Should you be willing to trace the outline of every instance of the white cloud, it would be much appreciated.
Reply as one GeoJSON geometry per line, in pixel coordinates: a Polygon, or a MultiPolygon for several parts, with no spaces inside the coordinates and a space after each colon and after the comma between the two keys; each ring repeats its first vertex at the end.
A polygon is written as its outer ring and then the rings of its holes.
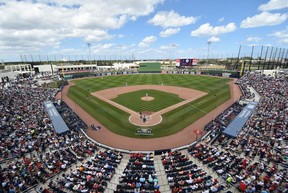
{"type": "Polygon", "coordinates": [[[288,18],[288,14],[275,13],[263,12],[259,14],[252,17],[248,17],[244,20],[241,23],[241,28],[249,28],[265,26],[271,26],[280,24],[284,22],[288,18]]]}
{"type": "Polygon", "coordinates": [[[43,4],[37,3],[33,3],[29,1],[17,1],[11,0],[4,5],[0,6],[0,16],[1,14],[0,21],[1,27],[5,29],[23,30],[32,29],[57,29],[69,26],[69,19],[73,14],[73,12],[66,8],[62,7],[57,8],[43,4]],[[28,10],[26,11],[18,11],[20,10],[28,10]]]}
{"type": "Polygon", "coordinates": [[[216,42],[220,41],[220,38],[216,36],[213,36],[209,38],[208,41],[209,42],[216,42]]]}
{"type": "Polygon", "coordinates": [[[152,43],[158,39],[154,36],[149,36],[145,37],[139,44],[139,47],[146,48],[144,47],[149,47],[151,43],[152,43]]]}
{"type": "Polygon", "coordinates": [[[114,0],[97,0],[97,2],[89,0],[29,0],[11,0],[7,1],[0,0],[0,24],[1,28],[0,43],[0,50],[6,50],[11,49],[11,45],[17,44],[17,48],[22,49],[25,53],[28,49],[39,50],[48,46],[52,46],[57,47],[63,39],[70,37],[83,39],[84,41],[95,42],[107,40],[118,36],[109,34],[109,30],[122,27],[129,21],[135,21],[139,17],[147,15],[153,12],[157,5],[161,4],[164,0],[114,0]]]}
{"type": "Polygon", "coordinates": [[[91,52],[95,54],[98,53],[103,53],[103,50],[106,50],[114,46],[112,45],[114,44],[94,44],[96,45],[92,45],[91,52]]]}
{"type": "MultiPolygon", "coordinates": [[[[106,31],[102,30],[85,30],[86,34],[85,32],[84,40],[87,42],[97,42],[105,40],[109,40],[109,39],[113,38],[113,36],[108,34],[106,31]]],[[[81,31],[83,31],[82,29],[81,31]]]]}
{"type": "Polygon", "coordinates": [[[168,12],[166,11],[164,11],[158,12],[153,18],[148,21],[148,23],[153,24],[153,25],[163,27],[161,28],[178,27],[188,25],[195,23],[197,19],[196,17],[190,17],[182,16],[175,12],[175,11],[172,10],[168,12]]]}
{"type": "Polygon", "coordinates": [[[65,49],[53,50],[50,54],[50,58],[49,56],[47,57],[51,59],[53,58],[54,61],[55,58],[54,57],[51,57],[51,55],[55,55],[56,58],[56,55],[60,56],[59,55],[60,52],[62,54],[61,59],[64,55],[65,58],[68,58],[68,60],[75,59],[76,55],[87,55],[87,49],[83,49],[77,48],[79,49],[71,48],[63,48],[65,49]],[[74,56],[73,58],[72,56],[73,54],[74,56]],[[71,55],[71,58],[70,56],[71,55]]]}
{"type": "Polygon", "coordinates": [[[165,30],[160,32],[160,37],[168,37],[175,34],[179,33],[181,29],[179,28],[169,28],[165,30]]]}
{"type": "Polygon", "coordinates": [[[168,45],[164,45],[159,47],[159,49],[166,50],[170,50],[178,46],[177,44],[172,44],[168,45]]]}
{"type": "Polygon", "coordinates": [[[172,48],[168,45],[162,45],[164,46],[160,46],[159,49],[163,50],[167,50],[172,48]]]}
{"type": "Polygon", "coordinates": [[[218,23],[220,23],[224,21],[225,19],[226,18],[222,17],[218,19],[218,23]]]}
{"type": "Polygon", "coordinates": [[[278,40],[278,42],[286,44],[288,44],[288,26],[286,29],[282,31],[278,31],[268,35],[273,36],[277,38],[278,40]]]}
{"type": "Polygon", "coordinates": [[[138,1],[128,0],[120,0],[122,1],[112,0],[109,1],[105,0],[98,0],[96,4],[95,2],[86,0],[86,3],[79,8],[79,12],[76,13],[72,19],[72,24],[80,28],[91,28],[112,29],[116,29],[122,27],[126,22],[130,20],[135,21],[138,17],[147,15],[154,11],[156,5],[163,2],[163,0],[142,0],[138,1]]]}
{"type": "Polygon", "coordinates": [[[35,50],[39,47],[50,46],[56,46],[59,44],[59,40],[63,37],[62,36],[57,34],[57,31],[54,31],[49,29],[45,30],[34,29],[30,30],[26,30],[16,31],[9,29],[0,29],[0,49],[3,45],[4,48],[6,46],[7,48],[14,49],[14,45],[15,46],[20,49],[20,47],[23,47],[35,50]]]}
{"type": "Polygon", "coordinates": [[[258,10],[263,11],[277,10],[281,9],[288,8],[288,1],[286,0],[270,0],[268,3],[260,5],[258,8],[258,10]]]}
{"type": "Polygon", "coordinates": [[[248,42],[258,42],[262,39],[260,37],[252,36],[250,37],[249,37],[245,40],[248,42]]]}
{"type": "Polygon", "coordinates": [[[254,47],[259,45],[256,44],[250,44],[247,46],[251,47],[255,46],[254,47]]]}
{"type": "Polygon", "coordinates": [[[194,37],[203,36],[217,36],[225,33],[229,33],[235,31],[237,28],[235,24],[234,23],[230,23],[225,26],[224,25],[220,26],[216,26],[214,27],[209,24],[211,23],[206,23],[202,25],[198,28],[198,29],[191,32],[191,36],[196,36],[194,37]]]}

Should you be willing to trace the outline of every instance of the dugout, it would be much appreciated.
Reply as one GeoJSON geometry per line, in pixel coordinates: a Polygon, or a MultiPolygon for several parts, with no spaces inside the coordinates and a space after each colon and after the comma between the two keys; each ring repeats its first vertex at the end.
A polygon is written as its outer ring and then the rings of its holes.
{"type": "Polygon", "coordinates": [[[152,63],[148,62],[150,63],[139,63],[138,73],[161,73],[161,64],[158,62],[152,62],[154,63],[150,62],[152,63]]]}

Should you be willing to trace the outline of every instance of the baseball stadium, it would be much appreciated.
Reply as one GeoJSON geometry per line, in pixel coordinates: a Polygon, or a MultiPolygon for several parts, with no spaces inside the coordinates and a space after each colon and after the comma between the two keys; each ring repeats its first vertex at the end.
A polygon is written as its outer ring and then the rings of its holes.
{"type": "MultiPolygon", "coordinates": [[[[21,185],[18,192],[38,192],[44,189],[54,192],[78,192],[77,187],[81,185],[82,190],[101,192],[190,192],[242,192],[250,187],[246,186],[247,180],[269,181],[268,175],[285,177],[287,169],[287,156],[286,152],[287,134],[287,76],[284,71],[274,70],[258,70],[245,72],[221,71],[213,69],[186,68],[176,67],[163,70],[163,66],[158,62],[143,62],[129,69],[117,68],[85,70],[76,65],[55,68],[54,75],[31,75],[24,77],[22,73],[14,78],[6,76],[2,78],[1,111],[2,122],[1,139],[1,156],[2,178],[2,192],[5,192],[5,184],[11,181],[10,170],[15,171],[21,185]]],[[[281,183],[276,187],[272,182],[269,186],[273,193],[284,187],[281,183]]],[[[40,70],[46,65],[34,65],[34,70],[40,70]]],[[[260,191],[262,187],[257,182],[255,189],[260,191]]]]}
{"type": "Polygon", "coordinates": [[[120,0],[0,0],[0,193],[288,193],[288,0],[120,0]]]}

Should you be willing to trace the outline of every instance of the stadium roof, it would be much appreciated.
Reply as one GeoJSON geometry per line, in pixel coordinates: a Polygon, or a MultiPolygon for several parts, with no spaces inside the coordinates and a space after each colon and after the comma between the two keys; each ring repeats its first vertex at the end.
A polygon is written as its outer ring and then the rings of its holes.
{"type": "Polygon", "coordinates": [[[50,101],[45,101],[44,104],[46,111],[47,111],[51,121],[52,121],[54,127],[56,131],[56,132],[61,134],[66,132],[70,130],[69,129],[59,113],[52,102],[50,101]]]}
{"type": "Polygon", "coordinates": [[[231,137],[236,138],[239,133],[247,121],[253,113],[258,104],[258,102],[249,102],[245,107],[238,115],[228,126],[223,132],[225,134],[231,137]]]}

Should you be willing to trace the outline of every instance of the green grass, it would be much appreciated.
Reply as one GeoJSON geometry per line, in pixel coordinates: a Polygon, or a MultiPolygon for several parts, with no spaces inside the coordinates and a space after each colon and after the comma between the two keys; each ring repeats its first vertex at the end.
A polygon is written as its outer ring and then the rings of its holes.
{"type": "Polygon", "coordinates": [[[123,94],[117,96],[116,98],[112,99],[113,101],[118,103],[136,112],[144,111],[155,112],[159,111],[163,109],[178,103],[184,100],[180,98],[175,94],[159,91],[151,89],[148,90],[144,89],[146,90],[141,90],[123,94]],[[144,101],[140,99],[143,97],[147,95],[154,98],[154,100],[150,101],[144,101]],[[165,98],[165,100],[162,99],[165,98]]]}
{"type": "Polygon", "coordinates": [[[230,80],[229,79],[214,77],[190,75],[168,74],[139,74],[135,75],[126,75],[110,76],[99,78],[92,78],[73,80],[76,85],[69,88],[68,96],[92,116],[103,124],[108,129],[118,134],[136,138],[144,138],[159,137],[174,134],[192,123],[229,99],[230,99],[230,92],[229,87],[226,83],[230,80]],[[135,85],[163,85],[184,87],[203,91],[208,93],[206,96],[189,103],[164,114],[161,124],[151,127],[153,130],[153,136],[139,136],[135,135],[135,132],[138,127],[130,123],[128,119],[130,115],[117,108],[94,97],[89,95],[90,93],[101,90],[116,87],[135,85]]]}

